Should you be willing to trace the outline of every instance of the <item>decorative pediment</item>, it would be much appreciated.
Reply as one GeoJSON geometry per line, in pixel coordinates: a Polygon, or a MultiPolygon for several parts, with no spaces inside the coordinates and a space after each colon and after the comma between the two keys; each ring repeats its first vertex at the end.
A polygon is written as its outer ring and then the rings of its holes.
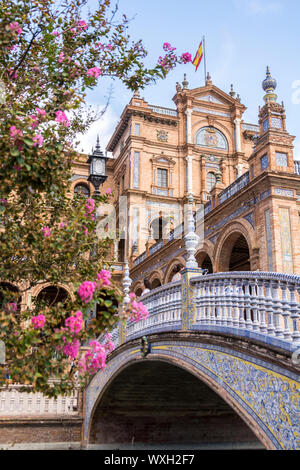
{"type": "Polygon", "coordinates": [[[153,155],[152,160],[151,158],[152,163],[157,165],[159,164],[171,166],[175,165],[175,161],[171,158],[167,156],[163,155],[165,154],[161,154],[157,156],[153,155]]]}
{"type": "Polygon", "coordinates": [[[206,94],[208,95],[204,95],[199,97],[194,98],[198,101],[203,101],[211,103],[224,104],[225,104],[224,101],[222,101],[217,98],[211,94],[206,94]]]}

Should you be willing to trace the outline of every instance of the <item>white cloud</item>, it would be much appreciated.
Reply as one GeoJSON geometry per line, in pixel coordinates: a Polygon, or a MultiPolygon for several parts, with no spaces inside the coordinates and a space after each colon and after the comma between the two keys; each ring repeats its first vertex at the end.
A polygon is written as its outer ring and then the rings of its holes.
{"type": "Polygon", "coordinates": [[[242,7],[248,14],[253,15],[257,15],[269,13],[275,13],[281,10],[282,6],[282,4],[280,1],[276,0],[234,0],[235,5],[238,7],[242,7]]]}
{"type": "Polygon", "coordinates": [[[99,135],[100,145],[102,150],[105,151],[105,148],[115,128],[118,121],[118,117],[114,113],[111,107],[109,107],[100,119],[92,124],[87,132],[78,136],[78,140],[80,140],[80,144],[76,147],[79,152],[90,154],[92,150],[92,147],[95,147],[97,138],[97,135],[99,135]]]}

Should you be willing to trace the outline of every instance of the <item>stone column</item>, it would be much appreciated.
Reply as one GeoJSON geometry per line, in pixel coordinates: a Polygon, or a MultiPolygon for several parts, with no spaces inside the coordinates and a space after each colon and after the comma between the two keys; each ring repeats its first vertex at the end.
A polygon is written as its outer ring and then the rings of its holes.
{"type": "Polygon", "coordinates": [[[235,118],[234,122],[235,126],[235,148],[237,152],[241,152],[241,129],[240,125],[241,123],[241,119],[239,118],[235,118]]]}
{"type": "Polygon", "coordinates": [[[192,175],[193,177],[193,166],[192,168],[193,162],[193,157],[192,155],[188,155],[186,158],[187,164],[187,190],[188,194],[192,194],[193,192],[192,175]]]}
{"type": "Polygon", "coordinates": [[[186,128],[187,132],[186,139],[187,139],[187,143],[192,143],[192,130],[191,121],[192,111],[191,109],[187,109],[185,113],[186,113],[187,118],[187,124],[186,128]]]}

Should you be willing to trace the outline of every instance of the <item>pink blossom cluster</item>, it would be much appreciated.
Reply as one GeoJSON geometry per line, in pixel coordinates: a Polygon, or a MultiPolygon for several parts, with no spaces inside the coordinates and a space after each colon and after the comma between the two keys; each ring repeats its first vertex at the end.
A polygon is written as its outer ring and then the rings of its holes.
{"type": "Polygon", "coordinates": [[[32,323],[34,328],[36,329],[43,328],[45,324],[46,320],[44,315],[39,315],[32,317],[31,320],[32,323]]]}
{"type": "Polygon", "coordinates": [[[88,198],[86,203],[85,205],[86,213],[83,215],[86,217],[88,217],[89,214],[94,221],[94,214],[92,214],[95,208],[95,203],[93,199],[89,198],[88,198]]]}
{"type": "Polygon", "coordinates": [[[81,330],[83,326],[83,315],[81,311],[79,310],[72,316],[68,317],[65,321],[65,325],[70,332],[76,334],[78,334],[81,330]]]}
{"type": "Polygon", "coordinates": [[[102,43],[96,43],[95,46],[95,48],[100,48],[102,50],[110,50],[110,52],[113,48],[113,47],[110,43],[106,45],[102,43]]]}
{"type": "Polygon", "coordinates": [[[69,127],[70,124],[68,119],[64,111],[59,110],[56,112],[56,116],[55,121],[61,123],[63,123],[65,127],[69,127]]]}
{"type": "Polygon", "coordinates": [[[175,67],[177,60],[177,59],[176,55],[172,54],[166,54],[164,57],[160,56],[158,60],[158,64],[166,71],[168,71],[175,67]]]}
{"type": "Polygon", "coordinates": [[[64,52],[60,52],[58,62],[61,63],[63,62],[64,58],[64,52]]]}
{"type": "Polygon", "coordinates": [[[115,349],[115,345],[111,340],[111,334],[109,333],[105,336],[105,340],[104,347],[107,353],[108,354],[114,350],[115,349]]]}
{"type": "Polygon", "coordinates": [[[107,188],[105,194],[108,195],[112,195],[112,189],[111,188],[107,188]]]}
{"type": "Polygon", "coordinates": [[[92,77],[98,78],[101,73],[101,72],[100,68],[99,68],[95,66],[95,67],[88,69],[87,74],[88,75],[92,77]]]}
{"type": "Polygon", "coordinates": [[[68,342],[64,345],[63,349],[63,353],[68,356],[72,359],[76,359],[77,356],[79,351],[80,345],[80,341],[77,339],[73,339],[72,342],[68,342]]]}
{"type": "Polygon", "coordinates": [[[78,294],[83,302],[87,303],[91,301],[92,300],[94,291],[96,286],[95,282],[88,281],[84,281],[80,286],[78,289],[78,294]]]}
{"type": "Polygon", "coordinates": [[[51,233],[51,229],[47,226],[46,226],[42,228],[42,230],[44,237],[50,237],[51,233]]]}
{"type": "Polygon", "coordinates": [[[143,319],[146,319],[149,315],[148,309],[146,307],[142,302],[137,302],[133,296],[130,296],[131,311],[130,320],[133,321],[139,321],[143,319]]]}
{"type": "Polygon", "coordinates": [[[163,45],[163,49],[168,52],[172,52],[173,51],[177,49],[173,47],[172,47],[170,43],[165,42],[163,45]]]}
{"type": "Polygon", "coordinates": [[[103,370],[106,366],[106,362],[107,352],[104,346],[95,340],[94,340],[89,343],[89,350],[85,352],[85,353],[81,358],[78,365],[80,371],[84,373],[89,372],[90,374],[94,374],[99,370],[103,370]]]}
{"type": "Polygon", "coordinates": [[[55,30],[52,32],[53,37],[54,36],[57,37],[61,36],[60,35],[59,31],[55,30]]]}
{"type": "Polygon", "coordinates": [[[87,23],[83,20],[79,20],[77,23],[77,28],[80,30],[86,30],[87,28],[87,23]]]}
{"type": "Polygon", "coordinates": [[[191,62],[192,62],[192,57],[190,53],[186,52],[187,53],[183,53],[180,58],[180,61],[185,64],[191,62]]]}
{"type": "Polygon", "coordinates": [[[43,140],[44,140],[42,135],[40,134],[36,134],[33,138],[34,145],[33,143],[33,145],[34,147],[38,145],[40,148],[43,144],[43,140]]]}
{"type": "Polygon", "coordinates": [[[3,206],[7,206],[8,202],[7,203],[7,199],[4,198],[0,198],[0,202],[3,206]]]}
{"type": "Polygon", "coordinates": [[[14,22],[9,24],[9,27],[11,31],[16,32],[19,36],[22,32],[22,29],[17,21],[14,22]]]}
{"type": "Polygon", "coordinates": [[[15,128],[17,127],[13,125],[13,126],[10,127],[10,136],[12,139],[17,140],[18,137],[23,137],[23,133],[22,130],[15,128]]]}
{"type": "Polygon", "coordinates": [[[107,270],[102,269],[97,275],[97,280],[99,281],[100,285],[100,287],[106,287],[111,285],[111,280],[110,282],[111,276],[111,272],[107,270]]]}

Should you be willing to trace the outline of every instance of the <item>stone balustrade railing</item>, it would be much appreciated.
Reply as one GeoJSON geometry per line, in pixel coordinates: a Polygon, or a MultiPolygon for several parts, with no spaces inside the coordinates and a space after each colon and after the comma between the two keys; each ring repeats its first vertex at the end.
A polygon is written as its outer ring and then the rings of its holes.
{"type": "Polygon", "coordinates": [[[20,392],[22,385],[9,385],[5,388],[0,389],[0,417],[5,417],[18,416],[22,417],[27,416],[73,416],[78,415],[78,395],[77,393],[70,396],[60,396],[56,399],[45,397],[42,393],[36,392],[20,392]]]}
{"type": "Polygon", "coordinates": [[[299,299],[300,293],[300,276],[296,276],[277,273],[257,272],[235,272],[231,273],[221,273],[194,278],[190,281],[195,290],[196,317],[193,329],[207,329],[211,327],[217,327],[221,330],[254,337],[268,343],[275,343],[289,349],[291,345],[300,345],[300,333],[299,329],[300,307],[299,299]]]}
{"type": "Polygon", "coordinates": [[[149,108],[154,112],[160,114],[164,114],[164,115],[177,117],[178,115],[178,114],[177,110],[169,108],[166,108],[158,106],[153,105],[149,105],[149,108]]]}
{"type": "Polygon", "coordinates": [[[123,329],[121,334],[118,327],[112,332],[113,340],[117,346],[126,341],[149,334],[159,332],[189,329],[200,331],[209,331],[252,338],[266,344],[271,344],[292,351],[300,347],[300,276],[277,273],[259,272],[234,272],[205,275],[199,275],[201,270],[194,269],[185,271],[181,282],[167,284],[152,291],[139,299],[148,307],[149,317],[145,320],[134,322],[128,321],[127,328],[123,329]]]}

